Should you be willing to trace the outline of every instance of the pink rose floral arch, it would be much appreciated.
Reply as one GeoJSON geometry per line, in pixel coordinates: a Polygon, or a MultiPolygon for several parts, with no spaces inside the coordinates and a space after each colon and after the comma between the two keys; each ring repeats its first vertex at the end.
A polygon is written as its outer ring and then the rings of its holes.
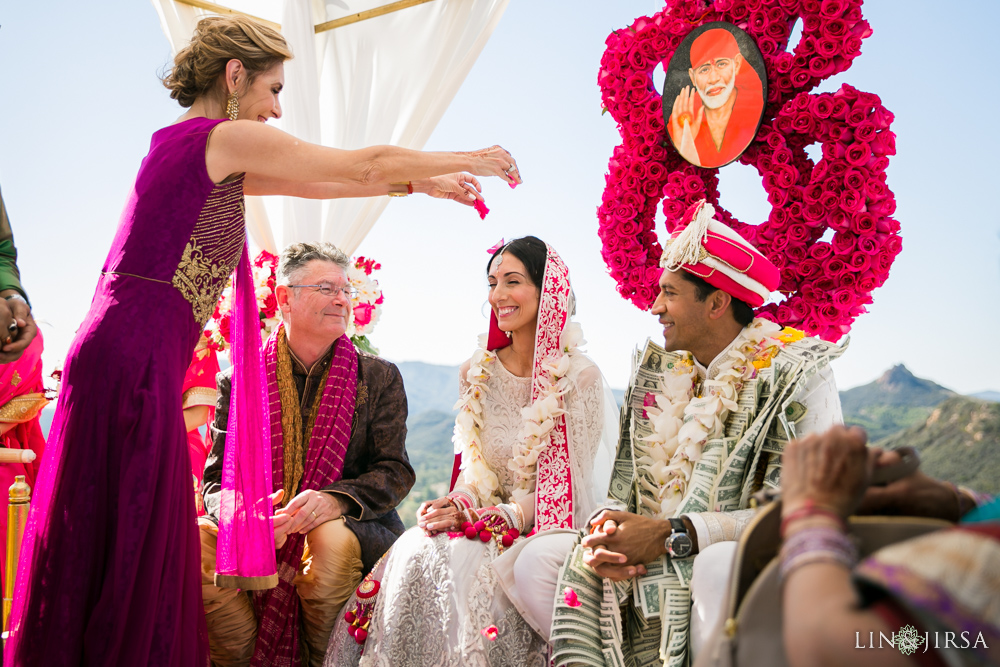
{"type": "Polygon", "coordinates": [[[661,200],[668,233],[674,229],[686,209],[701,198],[715,205],[719,217],[751,242],[780,269],[783,302],[764,305],[757,314],[831,341],[839,340],[871,301],[871,292],[884,283],[901,244],[893,194],[886,184],[887,157],[895,154],[895,134],[889,129],[893,118],[878,96],[844,85],[834,93],[810,93],[823,79],[847,70],[861,51],[862,40],[873,32],[861,13],[862,0],[668,0],[663,10],[609,35],[598,78],[605,108],[617,122],[623,142],[613,150],[598,218],[604,258],[621,295],[645,311],[655,300],[661,251],[655,231],[655,212],[661,200]],[[756,167],[773,210],[766,221],[756,225],[741,222],[719,205],[718,170],[700,168],[687,163],[673,148],[666,133],[661,96],[654,88],[652,74],[658,63],[666,64],[687,33],[711,20],[735,23],[758,43],[768,75],[768,97],[760,130],[738,162],[756,167]],[[785,51],[796,19],[803,21],[802,37],[792,52],[785,51]],[[823,157],[816,163],[806,154],[806,146],[819,142],[823,157]],[[820,240],[828,229],[834,231],[831,241],[820,240]]]}

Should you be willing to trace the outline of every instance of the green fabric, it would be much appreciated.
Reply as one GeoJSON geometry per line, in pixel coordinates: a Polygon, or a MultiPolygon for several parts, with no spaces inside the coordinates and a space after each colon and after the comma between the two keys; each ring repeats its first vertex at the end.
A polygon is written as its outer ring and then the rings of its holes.
{"type": "Polygon", "coordinates": [[[2,193],[0,193],[0,291],[14,289],[27,299],[27,295],[21,285],[19,271],[16,263],[17,257],[17,251],[14,244],[12,232],[6,210],[3,202],[2,193]]]}

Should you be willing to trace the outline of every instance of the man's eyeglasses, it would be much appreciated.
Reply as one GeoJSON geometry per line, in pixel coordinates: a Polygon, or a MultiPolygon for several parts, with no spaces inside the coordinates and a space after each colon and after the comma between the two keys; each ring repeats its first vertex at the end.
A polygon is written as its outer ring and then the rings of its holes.
{"type": "Polygon", "coordinates": [[[323,296],[329,298],[333,298],[342,293],[349,299],[353,300],[358,297],[358,290],[351,285],[339,286],[327,283],[307,285],[305,284],[295,285],[287,285],[291,288],[312,288],[323,296]]]}

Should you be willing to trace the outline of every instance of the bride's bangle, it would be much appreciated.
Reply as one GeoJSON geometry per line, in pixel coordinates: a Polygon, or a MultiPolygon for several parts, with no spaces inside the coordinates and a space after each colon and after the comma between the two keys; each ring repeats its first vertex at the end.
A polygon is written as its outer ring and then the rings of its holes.
{"type": "Polygon", "coordinates": [[[523,531],[524,521],[523,514],[519,505],[515,502],[508,504],[502,504],[495,506],[507,517],[509,525],[520,532],[523,531]]]}
{"type": "Polygon", "coordinates": [[[463,492],[459,491],[454,491],[447,496],[459,509],[464,511],[472,508],[474,504],[471,497],[463,492]]]}

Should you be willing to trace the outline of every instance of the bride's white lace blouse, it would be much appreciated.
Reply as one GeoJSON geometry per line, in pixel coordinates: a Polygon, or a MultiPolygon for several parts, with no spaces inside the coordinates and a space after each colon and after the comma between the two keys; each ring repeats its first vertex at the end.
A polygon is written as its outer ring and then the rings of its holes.
{"type": "MultiPolygon", "coordinates": [[[[565,398],[566,419],[570,440],[570,456],[574,510],[574,526],[580,528],[595,508],[606,500],[616,442],[617,410],[599,370],[588,357],[578,353],[573,355],[569,375],[573,388],[565,398]]],[[[531,378],[515,376],[497,359],[490,365],[491,375],[487,382],[487,393],[483,401],[484,425],[480,432],[483,457],[500,482],[498,496],[508,504],[516,482],[516,473],[507,466],[523,425],[522,408],[530,404],[531,378]]],[[[534,493],[520,506],[528,524],[533,525],[534,493]]],[[[474,499],[480,497],[461,473],[455,490],[466,490],[474,499]]],[[[465,380],[469,367],[468,360],[460,369],[460,391],[464,394],[469,385],[465,380]]]]}
{"type": "MultiPolygon", "coordinates": [[[[522,618],[501,589],[500,577],[512,567],[516,552],[499,553],[496,543],[439,535],[429,539],[416,527],[399,538],[374,574],[381,586],[362,656],[341,619],[335,626],[325,663],[327,667],[358,664],[385,667],[421,667],[428,665],[493,667],[547,665],[547,646],[522,618]],[[487,639],[482,632],[493,625],[497,630],[496,639],[487,639]]],[[[598,504],[606,500],[617,439],[617,408],[598,368],[581,353],[573,354],[569,376],[573,386],[564,399],[569,436],[575,526],[582,527],[598,504]]],[[[483,403],[484,423],[480,433],[483,458],[499,479],[498,497],[509,504],[517,475],[508,466],[523,424],[522,409],[530,404],[530,379],[512,375],[498,359],[491,366],[483,403]]],[[[534,523],[534,493],[520,502],[528,524],[534,523]]],[[[462,366],[460,390],[464,392],[468,362],[462,366]]],[[[455,488],[473,490],[461,474],[455,488]]]]}

